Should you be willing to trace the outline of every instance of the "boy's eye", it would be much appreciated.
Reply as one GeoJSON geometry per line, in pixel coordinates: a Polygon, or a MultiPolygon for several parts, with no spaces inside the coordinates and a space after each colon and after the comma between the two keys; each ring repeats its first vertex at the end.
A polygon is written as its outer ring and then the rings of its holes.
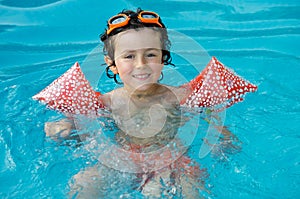
{"type": "Polygon", "coordinates": [[[148,55],[147,53],[147,57],[156,57],[157,55],[153,53],[149,53],[148,55]]]}
{"type": "Polygon", "coordinates": [[[134,58],[134,55],[127,55],[123,57],[126,59],[130,59],[134,58]]]}

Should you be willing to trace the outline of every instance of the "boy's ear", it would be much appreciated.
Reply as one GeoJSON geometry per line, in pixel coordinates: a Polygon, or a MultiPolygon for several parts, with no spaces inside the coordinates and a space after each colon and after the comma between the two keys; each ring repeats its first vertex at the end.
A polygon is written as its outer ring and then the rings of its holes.
{"type": "Polygon", "coordinates": [[[109,66],[113,64],[113,63],[112,59],[108,56],[106,56],[108,55],[104,56],[104,60],[107,65],[109,66]]]}
{"type": "Polygon", "coordinates": [[[109,69],[115,74],[118,74],[118,71],[116,66],[115,65],[111,65],[114,63],[112,59],[108,56],[106,56],[105,55],[104,60],[109,67],[110,65],[109,69]]]}

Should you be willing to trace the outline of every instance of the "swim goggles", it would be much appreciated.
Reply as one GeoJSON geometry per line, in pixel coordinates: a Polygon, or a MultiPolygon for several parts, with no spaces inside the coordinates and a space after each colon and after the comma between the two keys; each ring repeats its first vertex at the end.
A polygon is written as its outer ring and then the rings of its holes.
{"type": "Polygon", "coordinates": [[[153,24],[157,25],[162,28],[164,27],[160,22],[159,20],[160,18],[158,14],[154,12],[148,11],[141,11],[135,16],[134,14],[129,16],[125,14],[122,13],[112,17],[108,20],[108,28],[106,32],[107,36],[108,35],[114,30],[118,28],[124,27],[124,26],[128,25],[129,22],[131,18],[136,17],[143,23],[146,24],[153,24]]]}

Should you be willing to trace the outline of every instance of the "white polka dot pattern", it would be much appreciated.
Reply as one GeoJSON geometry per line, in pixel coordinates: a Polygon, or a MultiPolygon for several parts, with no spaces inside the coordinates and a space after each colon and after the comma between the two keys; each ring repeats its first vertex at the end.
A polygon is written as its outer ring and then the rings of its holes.
{"type": "Polygon", "coordinates": [[[82,72],[77,61],[72,67],[61,76],[53,82],[43,90],[34,96],[33,95],[33,99],[46,103],[49,108],[57,110],[66,113],[76,114],[95,115],[97,114],[97,110],[104,107],[100,100],[98,99],[100,94],[99,92],[95,92],[92,88],[82,72]]]}
{"type": "Polygon", "coordinates": [[[232,71],[227,68],[213,56],[211,60],[206,67],[196,78],[192,80],[187,84],[182,86],[191,89],[191,94],[185,99],[181,103],[181,105],[189,107],[209,107],[220,110],[229,107],[235,103],[242,101],[246,92],[253,92],[257,90],[257,86],[252,84],[238,76],[232,71]]]}

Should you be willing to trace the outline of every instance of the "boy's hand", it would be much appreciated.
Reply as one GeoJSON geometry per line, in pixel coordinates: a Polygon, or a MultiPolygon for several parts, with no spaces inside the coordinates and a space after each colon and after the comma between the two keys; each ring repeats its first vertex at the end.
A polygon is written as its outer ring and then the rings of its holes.
{"type": "Polygon", "coordinates": [[[46,136],[48,136],[52,138],[52,139],[57,140],[61,138],[65,138],[68,137],[74,128],[74,124],[72,121],[65,119],[55,122],[49,122],[45,123],[44,132],[45,130],[46,136]]]}

